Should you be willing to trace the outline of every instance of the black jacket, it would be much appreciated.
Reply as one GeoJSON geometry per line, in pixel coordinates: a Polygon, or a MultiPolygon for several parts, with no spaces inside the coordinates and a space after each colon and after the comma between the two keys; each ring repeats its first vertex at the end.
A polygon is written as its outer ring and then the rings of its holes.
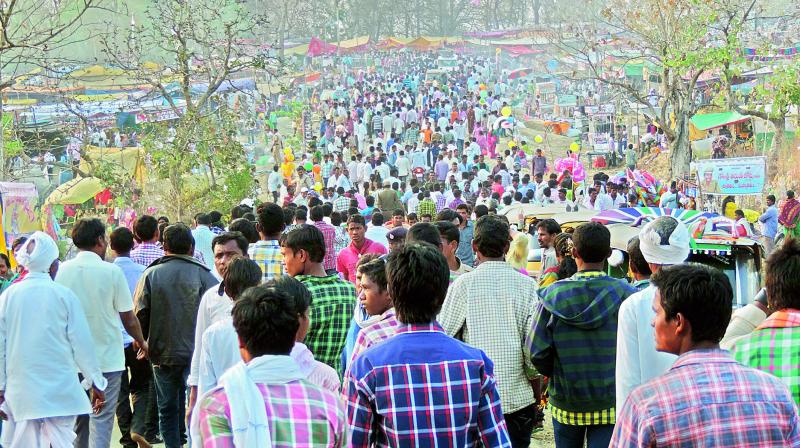
{"type": "Polygon", "coordinates": [[[196,320],[199,304],[203,294],[218,282],[208,267],[188,255],[167,255],[153,262],[147,269],[138,283],[135,295],[135,310],[148,343],[150,359],[153,365],[189,366],[194,348],[194,337],[196,320]]]}

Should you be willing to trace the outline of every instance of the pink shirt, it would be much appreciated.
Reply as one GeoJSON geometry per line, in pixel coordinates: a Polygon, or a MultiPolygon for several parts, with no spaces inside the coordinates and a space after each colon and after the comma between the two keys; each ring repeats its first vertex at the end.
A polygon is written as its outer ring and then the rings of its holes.
{"type": "Polygon", "coordinates": [[[356,265],[361,255],[372,253],[381,254],[386,254],[387,250],[382,244],[366,239],[360,250],[355,248],[353,242],[340,252],[337,258],[337,271],[341,273],[345,279],[355,284],[356,278],[356,265]]]}

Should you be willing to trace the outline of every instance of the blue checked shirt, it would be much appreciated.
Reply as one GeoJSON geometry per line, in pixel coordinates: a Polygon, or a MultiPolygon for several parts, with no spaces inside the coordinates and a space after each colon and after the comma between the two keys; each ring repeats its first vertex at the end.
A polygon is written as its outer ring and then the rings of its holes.
{"type": "Polygon", "coordinates": [[[355,359],[345,379],[345,393],[349,423],[352,434],[351,447],[453,446],[458,447],[511,447],[507,427],[504,419],[493,373],[493,364],[482,351],[462,343],[446,335],[438,324],[410,325],[400,323],[394,336],[366,350],[355,359]]]}

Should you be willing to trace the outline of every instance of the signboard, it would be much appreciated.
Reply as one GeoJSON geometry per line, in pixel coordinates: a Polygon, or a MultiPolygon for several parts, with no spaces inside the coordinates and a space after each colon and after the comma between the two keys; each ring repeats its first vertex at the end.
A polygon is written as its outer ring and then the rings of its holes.
{"type": "MultiPolygon", "coordinates": [[[[174,120],[175,120],[181,117],[170,107],[164,109],[138,112],[136,115],[136,124],[174,120]]],[[[185,112],[185,108],[178,108],[181,112],[185,112]]]]}
{"type": "Polygon", "coordinates": [[[304,143],[305,147],[308,147],[308,143],[313,140],[314,136],[313,137],[312,121],[311,112],[305,109],[302,113],[302,119],[303,133],[304,143]]]}
{"type": "Polygon", "coordinates": [[[41,224],[36,213],[35,209],[38,203],[38,193],[35,184],[31,183],[0,182],[0,198],[2,209],[2,230],[4,233],[6,241],[9,245],[20,236],[36,231],[41,229],[41,224]]]}
{"type": "Polygon", "coordinates": [[[740,158],[712,159],[698,160],[692,163],[692,170],[697,173],[698,185],[701,193],[705,195],[749,195],[760,194],[764,191],[766,172],[766,157],[742,157],[740,158]]]}

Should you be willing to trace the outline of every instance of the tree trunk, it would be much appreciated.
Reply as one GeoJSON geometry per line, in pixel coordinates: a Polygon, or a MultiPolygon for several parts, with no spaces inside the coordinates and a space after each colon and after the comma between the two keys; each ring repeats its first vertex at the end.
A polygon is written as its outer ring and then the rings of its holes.
{"type": "Polygon", "coordinates": [[[672,143],[672,147],[670,161],[670,178],[674,179],[689,173],[690,161],[689,124],[689,118],[687,113],[683,112],[676,115],[675,139],[672,143]]]}
{"type": "Polygon", "coordinates": [[[789,154],[787,153],[788,145],[786,144],[785,131],[785,116],[771,119],[770,122],[775,128],[771,146],[767,161],[767,179],[772,179],[780,172],[779,160],[788,160],[789,154]]]}
{"type": "Polygon", "coordinates": [[[540,23],[540,18],[541,0],[534,0],[532,4],[533,19],[533,23],[538,26],[540,23]]]}

